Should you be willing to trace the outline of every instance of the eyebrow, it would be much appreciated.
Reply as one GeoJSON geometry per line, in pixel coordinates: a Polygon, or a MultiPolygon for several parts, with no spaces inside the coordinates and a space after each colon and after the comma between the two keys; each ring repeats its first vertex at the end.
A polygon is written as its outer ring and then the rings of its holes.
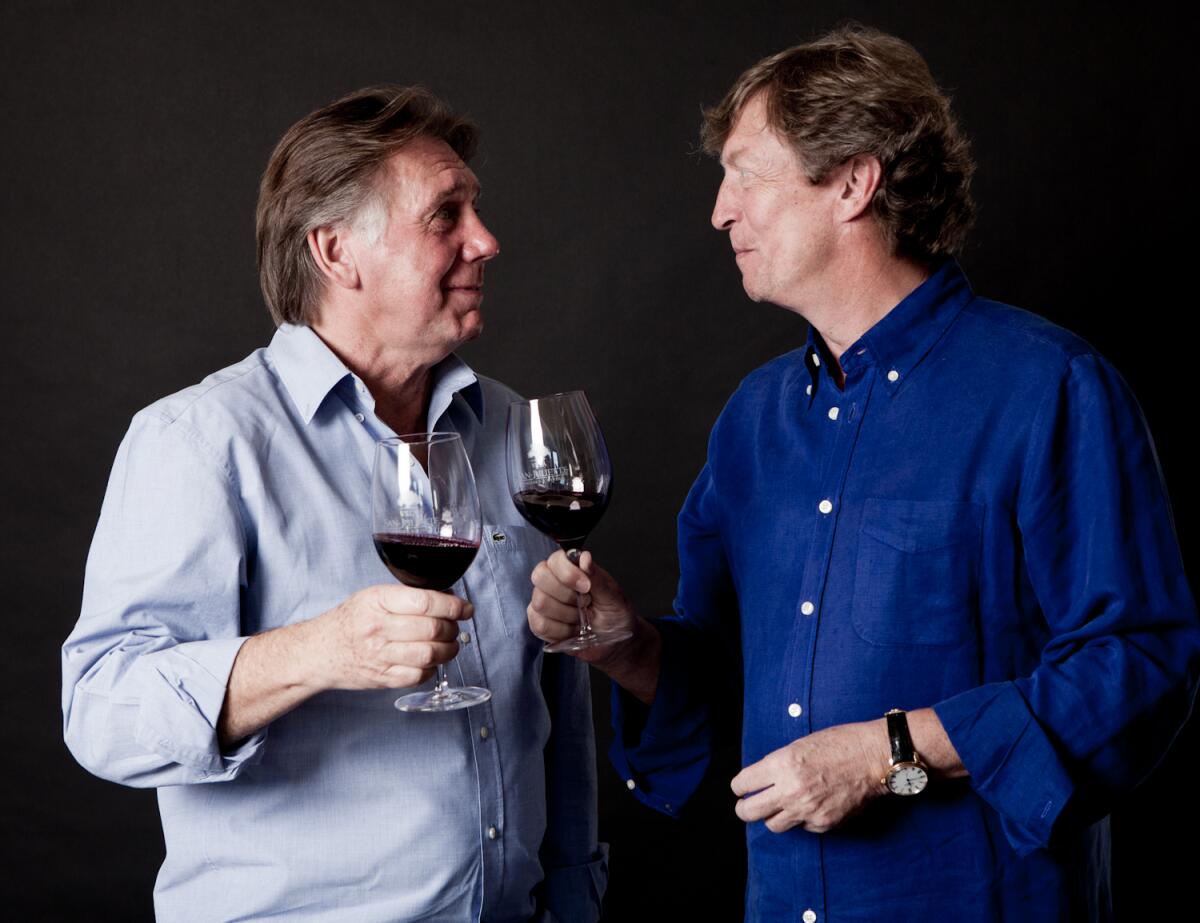
{"type": "Polygon", "coordinates": [[[431,206],[436,206],[465,193],[470,194],[473,199],[478,199],[482,194],[482,187],[477,181],[463,177],[458,177],[451,184],[440,189],[432,196],[430,202],[431,206]]]}
{"type": "Polygon", "coordinates": [[[741,145],[726,153],[723,152],[718,161],[721,166],[729,166],[747,151],[745,145],[741,145]]]}

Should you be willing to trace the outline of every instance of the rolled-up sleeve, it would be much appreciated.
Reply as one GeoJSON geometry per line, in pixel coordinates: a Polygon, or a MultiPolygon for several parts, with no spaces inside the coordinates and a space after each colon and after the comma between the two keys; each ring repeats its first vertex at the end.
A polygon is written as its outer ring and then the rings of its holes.
{"type": "Polygon", "coordinates": [[[102,778],[141,788],[232,779],[259,754],[266,735],[261,732],[223,753],[216,732],[229,674],[241,644],[240,601],[245,584],[247,543],[234,479],[215,451],[181,421],[162,420],[151,409],[136,416],[117,454],[88,560],[80,619],[62,649],[64,736],[69,749],[84,767],[102,778]]]}
{"type": "Polygon", "coordinates": [[[934,706],[971,777],[975,790],[1001,815],[1009,841],[1021,855],[1047,845],[1065,808],[1084,819],[1105,814],[1113,796],[1134,787],[1152,768],[1190,713],[1200,667],[1200,627],[1175,537],[1168,500],[1148,429],[1130,390],[1113,368],[1096,355],[1080,355],[1071,360],[1056,390],[1049,393],[1037,415],[1023,473],[1017,511],[1025,569],[1050,634],[1037,668],[1027,677],[980,686],[934,706]]]}

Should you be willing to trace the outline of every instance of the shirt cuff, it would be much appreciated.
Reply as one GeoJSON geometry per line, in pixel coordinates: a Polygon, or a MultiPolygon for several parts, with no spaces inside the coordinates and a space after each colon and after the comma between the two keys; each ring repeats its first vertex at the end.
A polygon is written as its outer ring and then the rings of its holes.
{"type": "Polygon", "coordinates": [[[654,699],[649,708],[613,684],[612,719],[615,736],[609,751],[610,760],[633,795],[648,806],[673,817],[699,787],[707,770],[711,755],[711,737],[707,707],[691,693],[685,644],[672,643],[671,632],[664,630],[660,674],[654,699]]]}
{"type": "Polygon", "coordinates": [[[1017,687],[1011,682],[987,684],[954,696],[933,707],[970,777],[973,789],[1000,815],[1006,838],[1021,857],[1049,845],[1053,826],[1075,789],[1052,743],[1036,719],[1017,687]]]}
{"type": "Polygon", "coordinates": [[[547,868],[545,872],[544,893],[544,909],[549,912],[551,919],[559,921],[579,921],[583,923],[596,923],[600,917],[602,901],[608,883],[608,843],[599,843],[597,854],[588,862],[578,865],[547,868]]]}
{"type": "Polygon", "coordinates": [[[143,747],[202,775],[204,781],[225,781],[236,777],[244,766],[258,760],[266,735],[265,729],[247,738],[227,753],[220,750],[217,727],[233,662],[246,638],[234,638],[186,642],[139,658],[136,669],[144,671],[159,693],[142,697],[135,729],[135,739],[143,747]]]}

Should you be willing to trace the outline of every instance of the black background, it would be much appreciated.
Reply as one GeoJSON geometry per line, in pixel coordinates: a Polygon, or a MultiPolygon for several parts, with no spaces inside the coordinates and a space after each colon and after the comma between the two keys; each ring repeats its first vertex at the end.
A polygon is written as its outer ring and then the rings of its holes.
{"type": "MultiPolygon", "coordinates": [[[[475,367],[529,394],[584,387],[600,414],[617,468],[620,490],[592,546],[647,614],[666,611],[675,584],[674,515],[701,461],[708,427],[742,375],[804,338],[798,317],[745,299],[726,239],[707,225],[719,169],[695,153],[700,105],[716,101],[745,65],[852,17],[913,41],[949,93],[977,154],[978,226],[962,262],[978,292],[1037,311],[1087,338],[1119,367],[1138,394],[1156,438],[1186,558],[1197,545],[1196,450],[1187,435],[1193,372],[1181,328],[1195,308],[1178,290],[1191,274],[1183,250],[1193,216],[1184,98],[1194,84],[1190,37],[1169,14],[1140,5],[1113,12],[1082,4],[842,3],[733,4],[356,3],[2,2],[2,278],[4,655],[0,699],[6,709],[0,906],[24,919],[147,920],[162,843],[153,795],[96,781],[74,764],[61,741],[58,646],[76,619],[85,557],[114,451],[132,412],[244,356],[271,336],[254,269],[253,213],[258,177],[277,138],[300,116],[350,90],[373,82],[423,82],[481,123],[485,217],[504,249],[489,269],[486,335],[463,352],[475,367]]],[[[636,804],[601,757],[601,835],[613,845],[607,920],[740,918],[744,854],[726,783],[737,767],[734,741],[687,819],[667,822],[636,804]]],[[[1195,729],[1187,729],[1155,776],[1114,812],[1116,901],[1126,917],[1152,920],[1183,894],[1190,864],[1163,833],[1194,830],[1195,729]]],[[[596,679],[598,746],[607,747],[607,683],[596,679]]]]}

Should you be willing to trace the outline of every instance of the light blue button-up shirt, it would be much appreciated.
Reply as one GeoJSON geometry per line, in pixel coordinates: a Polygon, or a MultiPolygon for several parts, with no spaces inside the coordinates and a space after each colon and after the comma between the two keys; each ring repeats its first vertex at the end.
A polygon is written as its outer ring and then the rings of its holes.
{"type": "Polygon", "coordinates": [[[394,691],[330,691],[316,696],[231,750],[221,751],[215,731],[233,661],[246,636],[317,616],[364,587],[393,581],[373,548],[369,519],[369,487],[374,445],[394,433],[375,416],[369,391],[308,327],[283,326],[265,350],[137,413],[117,455],[88,562],[81,618],[63,647],[64,738],[77,760],[98,776],[135,787],[157,787],[167,852],[154,892],[158,920],[407,921],[596,920],[607,869],[596,833],[594,748],[586,667],[568,656],[545,657],[525,625],[531,569],[554,545],[520,520],[508,495],[503,447],[507,404],[517,395],[451,356],[436,368],[427,428],[460,432],[476,475],[485,525],[482,548],[456,592],[475,604],[475,618],[461,623],[460,652],[448,669],[453,683],[487,686],[494,696],[483,706],[442,715],[397,713],[394,691]]]}

